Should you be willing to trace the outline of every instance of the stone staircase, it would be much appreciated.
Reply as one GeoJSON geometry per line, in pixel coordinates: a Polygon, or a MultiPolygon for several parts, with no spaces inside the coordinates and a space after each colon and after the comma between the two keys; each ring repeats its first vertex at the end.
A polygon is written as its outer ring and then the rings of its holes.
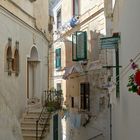
{"type": "MultiPolygon", "coordinates": [[[[21,128],[24,140],[36,140],[36,120],[38,119],[42,109],[41,107],[37,109],[31,109],[23,115],[23,117],[21,121],[21,128]]],[[[38,136],[41,136],[43,128],[43,126],[42,128],[39,124],[38,129],[38,136]]],[[[47,129],[49,129],[49,122],[48,125],[47,129]]],[[[45,118],[44,119],[45,121],[45,118]]]]}

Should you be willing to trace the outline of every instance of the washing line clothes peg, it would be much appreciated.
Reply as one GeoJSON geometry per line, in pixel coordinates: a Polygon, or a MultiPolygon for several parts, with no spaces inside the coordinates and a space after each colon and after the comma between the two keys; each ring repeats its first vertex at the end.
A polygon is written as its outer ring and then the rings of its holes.
{"type": "Polygon", "coordinates": [[[70,23],[70,25],[73,29],[79,22],[79,17],[77,16],[78,17],[75,16],[71,18],[70,23]]]}

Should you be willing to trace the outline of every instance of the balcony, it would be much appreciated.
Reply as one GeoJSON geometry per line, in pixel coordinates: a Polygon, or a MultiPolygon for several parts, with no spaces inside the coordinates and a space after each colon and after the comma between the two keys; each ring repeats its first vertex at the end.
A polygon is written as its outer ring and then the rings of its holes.
{"type": "Polygon", "coordinates": [[[46,107],[49,113],[50,112],[51,112],[59,110],[62,108],[62,98],[63,100],[62,94],[62,90],[57,90],[53,89],[55,90],[49,90],[45,92],[45,104],[44,104],[46,107]]]}

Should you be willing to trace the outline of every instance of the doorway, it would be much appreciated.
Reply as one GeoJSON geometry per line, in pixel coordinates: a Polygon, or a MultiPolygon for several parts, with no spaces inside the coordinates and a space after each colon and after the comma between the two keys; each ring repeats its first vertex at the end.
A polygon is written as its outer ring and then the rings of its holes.
{"type": "Polygon", "coordinates": [[[28,58],[27,59],[27,95],[26,95],[28,102],[28,104],[34,104],[39,101],[39,98],[37,96],[37,91],[38,91],[37,89],[39,85],[37,85],[38,75],[39,75],[37,71],[39,65],[38,52],[35,46],[33,46],[30,53],[30,57],[28,58]]]}
{"type": "Polygon", "coordinates": [[[58,114],[57,114],[53,116],[53,140],[58,140],[58,114]]]}

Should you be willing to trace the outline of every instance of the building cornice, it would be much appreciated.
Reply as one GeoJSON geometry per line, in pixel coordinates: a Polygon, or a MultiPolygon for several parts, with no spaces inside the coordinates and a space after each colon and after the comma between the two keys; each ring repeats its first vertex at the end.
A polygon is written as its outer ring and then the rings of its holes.
{"type": "Polygon", "coordinates": [[[14,21],[21,25],[25,25],[23,26],[26,27],[31,30],[35,32],[40,34],[48,43],[49,41],[45,34],[37,28],[36,24],[34,22],[34,27],[30,25],[20,18],[12,13],[12,12],[7,9],[1,5],[0,6],[0,11],[1,9],[0,13],[8,17],[9,18],[14,19],[14,21]]]}
{"type": "Polygon", "coordinates": [[[8,2],[10,2],[12,4],[22,12],[27,16],[33,20],[34,20],[35,23],[35,18],[32,16],[22,8],[17,4],[13,1],[12,0],[8,0],[8,2]]]}

